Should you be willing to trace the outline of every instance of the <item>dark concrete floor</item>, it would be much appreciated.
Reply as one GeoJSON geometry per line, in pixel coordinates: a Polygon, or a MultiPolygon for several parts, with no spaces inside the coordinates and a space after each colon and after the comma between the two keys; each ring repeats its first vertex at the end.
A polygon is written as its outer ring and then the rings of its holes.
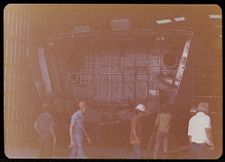
{"type": "MultiPolygon", "coordinates": [[[[86,145],[84,148],[88,159],[132,159],[130,156],[132,151],[131,148],[127,147],[122,148],[116,147],[100,146],[96,146],[86,145]]],[[[28,158],[29,159],[34,159],[38,158],[38,150],[34,148],[30,149],[11,149],[7,148],[6,150],[5,148],[5,153],[8,158],[24,159],[28,158]]],[[[54,154],[52,158],[55,159],[68,159],[68,156],[70,152],[70,148],[54,148],[54,154]]],[[[176,153],[172,154],[170,154],[165,158],[168,159],[186,159],[187,157],[187,151],[183,151],[181,152],[176,153]]],[[[142,148],[141,151],[141,159],[145,159],[146,152],[146,148],[142,148]]],[[[146,159],[152,159],[151,155],[146,159]]],[[[152,154],[150,151],[150,155],[152,154]]],[[[161,157],[158,158],[161,159],[161,157]]]]}

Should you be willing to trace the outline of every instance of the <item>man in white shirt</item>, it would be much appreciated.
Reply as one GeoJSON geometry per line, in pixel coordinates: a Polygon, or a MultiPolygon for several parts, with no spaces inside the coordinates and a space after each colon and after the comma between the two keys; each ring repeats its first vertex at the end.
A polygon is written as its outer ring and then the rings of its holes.
{"type": "Polygon", "coordinates": [[[212,134],[210,117],[207,115],[209,111],[208,104],[209,103],[202,102],[201,104],[200,102],[197,108],[197,113],[189,120],[188,133],[190,145],[190,158],[193,159],[198,159],[209,158],[209,153],[210,147],[212,151],[214,148],[214,144],[212,138],[212,134]]]}

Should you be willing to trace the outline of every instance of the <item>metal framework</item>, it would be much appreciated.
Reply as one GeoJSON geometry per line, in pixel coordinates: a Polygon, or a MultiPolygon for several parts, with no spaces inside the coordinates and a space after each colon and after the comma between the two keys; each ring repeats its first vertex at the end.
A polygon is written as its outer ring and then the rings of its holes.
{"type": "MultiPolygon", "coordinates": [[[[42,37],[29,38],[30,48],[34,49],[41,46],[45,49],[49,48],[63,51],[63,48],[70,48],[75,52],[70,54],[65,52],[64,57],[69,58],[74,58],[75,63],[83,64],[79,68],[76,66],[63,71],[69,71],[67,80],[69,80],[72,88],[72,96],[79,100],[85,100],[91,103],[108,104],[126,104],[130,99],[139,102],[144,102],[149,100],[153,101],[157,101],[154,95],[157,95],[159,89],[164,89],[171,96],[170,103],[174,102],[184,71],[190,45],[190,41],[193,34],[191,31],[177,30],[164,30],[143,29],[139,30],[112,31],[106,30],[91,30],[86,32],[76,33],[62,33],[55,35],[50,35],[42,37]],[[168,50],[162,50],[161,43],[164,39],[161,38],[172,36],[178,36],[183,37],[186,42],[182,54],[178,54],[176,62],[172,67],[163,67],[163,56],[168,50]],[[163,73],[170,74],[174,77],[172,81],[172,85],[165,84],[160,82],[160,78],[163,73]],[[104,46],[94,45],[100,42],[104,42],[104,46]],[[125,42],[129,42],[131,43],[126,45],[125,42]]],[[[55,80],[62,74],[52,75],[50,80],[55,80]]],[[[149,105],[149,109],[156,109],[157,103],[153,104],[149,105]]],[[[67,67],[66,62],[62,58],[63,68],[67,67]]],[[[66,81],[65,79],[61,85],[62,88],[66,81]]],[[[60,72],[59,67],[55,67],[58,71],[60,72]]],[[[47,55],[53,55],[53,52],[49,54],[47,55]]]]}

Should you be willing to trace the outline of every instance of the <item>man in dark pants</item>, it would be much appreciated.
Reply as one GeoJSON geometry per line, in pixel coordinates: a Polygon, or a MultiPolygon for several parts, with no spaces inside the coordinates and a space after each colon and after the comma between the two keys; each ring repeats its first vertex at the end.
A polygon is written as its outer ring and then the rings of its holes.
{"type": "Polygon", "coordinates": [[[197,112],[189,121],[188,129],[188,133],[190,145],[190,158],[193,159],[206,159],[210,158],[210,150],[213,150],[214,148],[214,144],[212,138],[212,134],[210,117],[207,115],[209,110],[208,107],[208,103],[202,102],[201,104],[200,102],[197,108],[197,112]]]}
{"type": "Polygon", "coordinates": [[[49,110],[49,105],[46,103],[45,102],[42,106],[42,113],[40,113],[36,120],[34,124],[34,127],[39,137],[39,156],[42,158],[51,157],[53,152],[53,143],[54,145],[56,144],[56,140],[55,136],[54,127],[55,126],[53,116],[48,112],[49,110]]]}

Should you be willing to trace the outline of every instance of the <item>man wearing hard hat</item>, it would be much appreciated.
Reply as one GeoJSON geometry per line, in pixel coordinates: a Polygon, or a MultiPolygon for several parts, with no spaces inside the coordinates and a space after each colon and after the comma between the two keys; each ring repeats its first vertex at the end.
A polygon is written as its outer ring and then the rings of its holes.
{"type": "Polygon", "coordinates": [[[141,140],[142,134],[141,136],[142,126],[141,119],[143,116],[146,109],[144,105],[142,104],[138,104],[135,108],[135,113],[131,120],[131,124],[130,137],[130,143],[133,147],[132,159],[133,158],[140,158],[140,145],[142,141],[141,140]]]}
{"type": "Polygon", "coordinates": [[[214,148],[214,144],[212,138],[212,134],[210,117],[208,115],[209,110],[208,105],[208,103],[204,102],[200,102],[197,108],[197,112],[189,121],[188,129],[188,133],[190,145],[190,158],[192,159],[196,159],[209,158],[210,149],[210,147],[212,151],[214,148]]]}

